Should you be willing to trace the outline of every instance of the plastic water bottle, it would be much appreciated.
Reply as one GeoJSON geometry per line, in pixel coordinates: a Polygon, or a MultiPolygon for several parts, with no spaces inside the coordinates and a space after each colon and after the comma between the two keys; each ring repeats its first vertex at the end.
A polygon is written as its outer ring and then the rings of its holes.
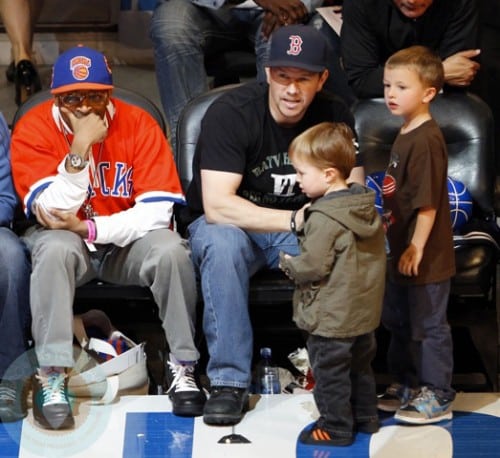
{"type": "Polygon", "coordinates": [[[258,390],[260,394],[279,394],[281,390],[278,367],[272,362],[272,353],[270,347],[263,347],[260,351],[261,359],[258,366],[258,390]]]}

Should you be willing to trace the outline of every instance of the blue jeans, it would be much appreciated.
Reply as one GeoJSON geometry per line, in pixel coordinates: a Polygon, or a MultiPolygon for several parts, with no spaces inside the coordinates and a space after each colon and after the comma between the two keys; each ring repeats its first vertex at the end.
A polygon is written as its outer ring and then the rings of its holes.
{"type": "Polygon", "coordinates": [[[19,238],[8,228],[0,227],[0,378],[19,379],[29,376],[32,372],[28,361],[27,352],[31,321],[29,294],[30,276],[30,268],[29,254],[26,248],[19,238]]]}
{"type": "Polygon", "coordinates": [[[264,266],[273,269],[278,268],[280,250],[293,255],[298,255],[298,245],[296,237],[291,233],[265,233],[247,232],[232,225],[208,224],[202,215],[189,226],[189,235],[195,269],[200,277],[204,304],[203,326],[208,348],[209,356],[207,371],[212,386],[227,386],[246,388],[250,385],[253,342],[253,334],[248,309],[249,278],[264,266]]]}
{"type": "Polygon", "coordinates": [[[208,90],[208,85],[204,62],[206,55],[214,55],[232,49],[238,49],[242,39],[254,43],[257,60],[257,80],[265,81],[263,62],[267,59],[268,43],[261,36],[260,31],[262,11],[257,9],[222,8],[215,10],[194,5],[188,0],[165,0],[157,5],[152,17],[150,32],[153,43],[157,79],[162,105],[166,115],[170,130],[170,140],[175,153],[175,136],[178,119],[182,110],[191,99],[208,90]]]}
{"type": "Polygon", "coordinates": [[[345,437],[352,437],[354,424],[377,419],[377,407],[376,384],[375,379],[371,365],[376,353],[376,344],[374,332],[350,338],[329,338],[316,335],[309,335],[307,345],[310,361],[315,382],[313,393],[320,415],[318,426],[338,436],[345,437]]]}
{"type": "Polygon", "coordinates": [[[450,288],[450,281],[423,285],[407,286],[399,285],[387,280],[382,317],[382,323],[391,332],[391,337],[387,357],[389,371],[396,377],[396,381],[411,386],[426,386],[434,391],[441,397],[454,400],[455,392],[451,387],[453,367],[453,348],[451,332],[447,319],[447,310],[450,288]]]}

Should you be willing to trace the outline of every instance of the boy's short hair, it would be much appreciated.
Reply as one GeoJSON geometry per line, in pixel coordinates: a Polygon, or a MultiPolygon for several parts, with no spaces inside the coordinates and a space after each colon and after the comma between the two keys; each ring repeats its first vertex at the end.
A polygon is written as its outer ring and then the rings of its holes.
{"type": "Polygon", "coordinates": [[[323,122],[308,129],[296,137],[289,146],[289,154],[290,158],[295,157],[305,160],[320,168],[328,168],[333,167],[339,170],[344,179],[347,179],[355,165],[356,159],[356,151],[354,134],[352,130],[347,124],[343,123],[323,122]]]}
{"type": "Polygon", "coordinates": [[[416,72],[423,84],[429,87],[434,87],[438,93],[442,88],[444,84],[444,70],[441,58],[433,51],[429,48],[424,46],[416,45],[398,51],[389,57],[385,65],[386,68],[392,68],[404,66],[409,67],[416,72]]]}

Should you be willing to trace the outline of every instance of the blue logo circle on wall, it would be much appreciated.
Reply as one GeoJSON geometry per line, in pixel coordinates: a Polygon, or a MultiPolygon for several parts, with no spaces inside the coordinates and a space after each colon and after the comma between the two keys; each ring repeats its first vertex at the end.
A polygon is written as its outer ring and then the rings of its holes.
{"type": "MultiPolygon", "coordinates": [[[[432,456],[442,458],[470,458],[479,456],[483,458],[498,458],[500,448],[500,417],[486,414],[471,412],[453,411],[453,420],[429,425],[404,425],[395,421],[392,415],[380,416],[381,428],[377,434],[373,435],[358,433],[353,444],[347,447],[340,447],[305,445],[297,441],[296,458],[354,458],[395,457],[432,456]]],[[[310,423],[305,429],[311,428],[310,423]]]]}

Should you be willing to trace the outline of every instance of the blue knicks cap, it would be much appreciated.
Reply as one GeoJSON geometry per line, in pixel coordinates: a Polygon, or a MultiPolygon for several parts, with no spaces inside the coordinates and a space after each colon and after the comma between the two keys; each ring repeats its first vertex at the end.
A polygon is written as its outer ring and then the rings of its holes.
{"type": "Polygon", "coordinates": [[[327,42],[321,33],[313,27],[299,24],[281,27],[274,32],[271,36],[271,41],[269,57],[266,66],[269,67],[293,67],[307,70],[313,72],[321,72],[327,68],[327,42]]]}
{"type": "Polygon", "coordinates": [[[51,94],[57,94],[74,90],[104,90],[113,88],[112,73],[105,56],[99,51],[80,45],[66,51],[59,56],[53,67],[51,89],[51,94]]]}

